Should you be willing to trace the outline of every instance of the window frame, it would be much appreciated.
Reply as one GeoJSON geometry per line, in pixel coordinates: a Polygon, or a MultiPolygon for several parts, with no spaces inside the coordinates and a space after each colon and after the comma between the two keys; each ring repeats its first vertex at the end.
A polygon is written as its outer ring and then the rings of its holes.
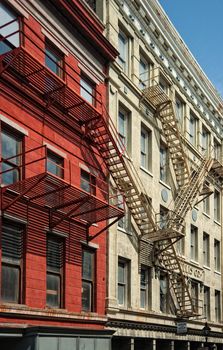
{"type": "Polygon", "coordinates": [[[141,125],[140,144],[140,166],[144,169],[148,171],[151,171],[152,159],[151,160],[152,154],[152,152],[149,152],[152,147],[152,131],[143,126],[145,125],[141,125]],[[144,140],[145,140],[145,144],[144,146],[145,150],[143,149],[142,144],[142,134],[144,134],[145,135],[144,140]],[[146,158],[143,165],[142,157],[146,158]]]}
{"type": "Polygon", "coordinates": [[[119,53],[118,58],[118,62],[122,68],[124,73],[127,75],[128,75],[129,71],[129,51],[130,47],[129,42],[129,36],[120,28],[119,27],[118,40],[118,47],[119,53]],[[120,42],[123,46],[121,50],[120,42]]]}
{"type": "Polygon", "coordinates": [[[94,82],[88,77],[85,74],[81,73],[80,80],[80,93],[81,97],[85,99],[87,102],[93,106],[96,106],[96,83],[94,82]],[[88,91],[88,87],[90,91],[88,91]]]}
{"type": "MultiPolygon", "coordinates": [[[[24,256],[25,248],[25,237],[26,229],[25,225],[12,221],[4,219],[2,225],[1,244],[2,249],[1,252],[1,299],[3,303],[7,303],[20,304],[23,302],[23,293],[24,273],[23,268],[24,270],[24,266],[25,254],[24,256]],[[10,267],[14,269],[17,268],[19,277],[18,278],[18,283],[17,300],[4,300],[3,297],[3,284],[4,284],[2,280],[3,276],[3,266],[5,266],[10,267]],[[9,230],[15,230],[21,235],[20,239],[21,239],[20,245],[21,244],[21,254],[20,258],[10,257],[8,257],[4,256],[3,248],[3,244],[4,226],[7,226],[9,230]]],[[[10,255],[12,255],[11,249],[10,251],[10,255]]]]}
{"type": "Polygon", "coordinates": [[[203,296],[204,304],[204,315],[208,321],[209,319],[210,321],[210,309],[211,311],[210,304],[210,287],[206,286],[205,285],[203,290],[204,298],[203,296]]]}
{"type": "Polygon", "coordinates": [[[189,124],[189,132],[188,130],[189,137],[189,141],[193,147],[194,146],[196,149],[197,145],[197,130],[198,118],[191,112],[190,111],[189,124]]]}
{"type": "Polygon", "coordinates": [[[65,243],[64,238],[54,234],[50,233],[48,233],[46,237],[46,306],[49,308],[53,308],[58,309],[63,308],[64,304],[64,295],[65,289],[64,291],[64,286],[65,278],[64,280],[65,272],[65,243]],[[48,259],[49,249],[48,251],[49,244],[49,240],[52,240],[60,243],[58,244],[62,247],[61,260],[60,262],[61,266],[60,268],[55,268],[51,266],[48,265],[48,259]],[[49,275],[58,277],[59,281],[58,301],[58,305],[53,305],[47,302],[47,295],[53,293],[48,293],[49,290],[54,291],[53,289],[48,289],[47,284],[49,275]]]}
{"type": "Polygon", "coordinates": [[[140,278],[140,309],[147,310],[149,309],[149,285],[150,275],[150,271],[149,267],[141,265],[140,278]],[[146,282],[142,283],[142,271],[146,272],[145,273],[145,281],[146,282]],[[142,303],[142,292],[144,294],[144,298],[145,302],[143,307],[142,303]]]}
{"type": "Polygon", "coordinates": [[[45,66],[53,73],[60,78],[64,80],[65,77],[64,74],[65,57],[63,53],[64,52],[61,52],[59,48],[57,48],[46,36],[45,39],[45,46],[44,50],[45,54],[45,66]],[[52,69],[50,67],[47,63],[47,60],[49,60],[55,64],[56,68],[56,72],[52,69]],[[51,55],[55,57],[57,59],[52,58],[51,55]]]}
{"type": "Polygon", "coordinates": [[[196,226],[192,225],[191,224],[190,237],[190,259],[194,261],[198,261],[198,228],[196,226]]]}
{"type": "Polygon", "coordinates": [[[219,191],[215,189],[214,192],[214,220],[220,223],[221,221],[221,198],[220,193],[219,191]]]}
{"type": "MultiPolygon", "coordinates": [[[[11,158],[11,159],[18,158],[18,163],[14,162],[10,160],[1,162],[1,171],[3,172],[4,165],[5,163],[6,167],[10,166],[12,170],[6,171],[7,172],[1,174],[1,180],[3,185],[9,185],[21,180],[25,177],[25,170],[22,164],[24,164],[25,158],[24,149],[25,143],[25,139],[23,134],[16,129],[13,128],[7,125],[8,124],[1,123],[1,153],[3,158],[4,156],[4,159],[11,158]],[[3,142],[4,142],[3,138],[3,134],[6,135],[12,140],[13,139],[16,143],[17,152],[15,156],[7,156],[5,157],[3,153],[3,142]],[[12,171],[13,177],[13,181],[11,182],[4,182],[4,176],[11,173],[12,171]],[[16,175],[13,174],[18,174],[16,175]]],[[[11,142],[6,142],[6,146],[7,144],[11,144],[11,142]]]]}
{"type": "Polygon", "coordinates": [[[51,150],[48,147],[47,149],[47,163],[46,161],[47,172],[56,176],[60,178],[64,179],[64,158],[51,150]],[[56,173],[49,170],[49,164],[53,164],[55,165],[56,173]],[[57,160],[59,161],[58,163],[55,161],[53,160],[57,160]],[[50,158],[52,159],[49,159],[50,158]]]}
{"type": "Polygon", "coordinates": [[[87,312],[93,312],[95,311],[96,303],[96,250],[91,249],[84,247],[83,246],[82,253],[82,305],[82,311],[87,312]],[[90,278],[85,276],[84,271],[84,254],[86,253],[90,254],[91,264],[91,274],[90,278]],[[87,308],[83,307],[83,300],[84,284],[90,286],[90,293],[89,308],[87,308]]]}
{"type": "Polygon", "coordinates": [[[89,171],[88,171],[84,169],[80,168],[80,188],[90,194],[96,196],[97,192],[97,180],[96,176],[89,171]],[[83,176],[84,174],[88,176],[89,177],[89,181],[85,180],[83,176]],[[88,185],[86,186],[89,186],[89,192],[86,188],[84,184],[84,183],[88,185]]]}
{"type": "Polygon", "coordinates": [[[221,294],[220,290],[216,290],[215,288],[215,321],[220,322],[221,320],[221,294]]]}
{"type": "Polygon", "coordinates": [[[123,308],[127,308],[129,305],[130,299],[129,301],[130,285],[130,262],[127,260],[119,257],[118,260],[118,272],[117,295],[118,305],[123,308]],[[119,269],[122,265],[123,269],[123,280],[122,282],[119,278],[119,269]],[[119,291],[122,289],[125,291],[121,294],[123,294],[123,303],[120,303],[119,295],[119,291]]]}
{"type": "Polygon", "coordinates": [[[210,265],[210,235],[208,233],[204,232],[203,233],[203,265],[207,266],[208,268],[210,265]]]}
{"type": "Polygon", "coordinates": [[[144,90],[145,88],[149,87],[150,77],[151,64],[148,59],[146,59],[144,55],[140,54],[139,63],[139,88],[140,90],[144,90]],[[145,75],[146,80],[142,80],[141,76],[143,76],[145,75]],[[143,67],[143,64],[146,69],[142,69],[141,71],[141,67],[143,67]]]}
{"type": "Polygon", "coordinates": [[[162,183],[167,183],[168,181],[168,162],[169,164],[168,155],[168,149],[165,144],[161,143],[160,144],[160,181],[164,182],[162,183]]]}
{"type": "Polygon", "coordinates": [[[220,241],[216,239],[214,239],[214,270],[218,272],[222,271],[221,270],[221,252],[220,241]]]}
{"type": "Polygon", "coordinates": [[[0,11],[2,6],[3,10],[3,18],[6,13],[7,13],[6,18],[9,13],[10,20],[1,25],[3,25],[12,22],[10,21],[15,21],[2,29],[2,34],[0,34],[0,38],[7,36],[11,33],[18,31],[17,33],[5,39],[5,41],[2,40],[0,43],[0,48],[2,43],[5,44],[6,50],[7,51],[1,51],[0,49],[0,54],[3,54],[21,45],[21,34],[19,31],[19,15],[14,8],[13,8],[9,5],[4,3],[0,3],[0,11]],[[16,34],[16,38],[15,40],[15,36],[16,34]]]}

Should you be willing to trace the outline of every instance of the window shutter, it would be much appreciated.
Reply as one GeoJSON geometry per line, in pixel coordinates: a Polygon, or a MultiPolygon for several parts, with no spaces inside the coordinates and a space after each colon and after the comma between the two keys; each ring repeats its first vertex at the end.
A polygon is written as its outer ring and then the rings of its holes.
{"type": "Polygon", "coordinates": [[[20,260],[22,258],[23,244],[23,229],[20,228],[22,227],[18,227],[11,225],[3,224],[2,237],[2,256],[5,258],[16,260],[20,260]]]}
{"type": "Polygon", "coordinates": [[[63,241],[60,239],[56,237],[48,237],[47,242],[47,265],[49,268],[54,270],[57,271],[61,269],[63,265],[63,241]]]}

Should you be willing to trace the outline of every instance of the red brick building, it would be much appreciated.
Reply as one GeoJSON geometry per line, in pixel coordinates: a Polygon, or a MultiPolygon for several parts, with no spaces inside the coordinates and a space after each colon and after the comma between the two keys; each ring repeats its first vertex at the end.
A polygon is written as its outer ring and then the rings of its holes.
{"type": "Polygon", "coordinates": [[[114,139],[107,127],[109,122],[106,112],[106,78],[108,63],[116,57],[117,52],[103,36],[104,27],[84,0],[48,0],[44,1],[13,0],[0,2],[0,91],[1,157],[1,272],[0,337],[1,349],[49,349],[67,350],[72,349],[109,350],[111,332],[105,330],[106,264],[106,227],[124,214],[115,196],[111,201],[109,197],[105,162],[107,147],[116,147],[114,139]]]}

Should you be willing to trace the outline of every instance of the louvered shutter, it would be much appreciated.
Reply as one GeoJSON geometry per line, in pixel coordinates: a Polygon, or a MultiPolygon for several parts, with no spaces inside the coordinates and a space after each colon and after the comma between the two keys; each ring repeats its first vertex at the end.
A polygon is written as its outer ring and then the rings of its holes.
{"type": "Polygon", "coordinates": [[[51,236],[47,238],[47,266],[50,270],[59,271],[63,266],[63,242],[60,238],[51,236]]]}
{"type": "Polygon", "coordinates": [[[23,230],[20,226],[5,224],[3,224],[2,231],[2,257],[4,258],[11,259],[19,261],[22,257],[23,249],[23,230]]]}

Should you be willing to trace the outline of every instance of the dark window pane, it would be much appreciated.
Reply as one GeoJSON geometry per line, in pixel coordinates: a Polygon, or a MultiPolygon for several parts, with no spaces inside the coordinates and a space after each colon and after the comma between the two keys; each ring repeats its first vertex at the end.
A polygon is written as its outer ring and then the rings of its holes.
{"type": "Polygon", "coordinates": [[[84,279],[92,280],[93,279],[94,267],[94,253],[88,251],[84,251],[83,254],[83,262],[82,275],[84,279]]]}
{"type": "Polygon", "coordinates": [[[92,311],[92,284],[89,282],[83,281],[82,284],[82,310],[87,311],[92,311]]]}
{"type": "Polygon", "coordinates": [[[60,307],[60,276],[48,273],[47,274],[47,305],[53,307],[60,307]]]}
{"type": "Polygon", "coordinates": [[[19,263],[21,258],[22,258],[22,248],[23,244],[22,235],[23,231],[18,227],[15,227],[11,225],[3,224],[2,231],[2,258],[5,258],[12,259],[18,263],[19,263]]]}
{"type": "Polygon", "coordinates": [[[56,48],[51,47],[47,45],[45,51],[45,63],[48,68],[57,75],[60,76],[61,76],[62,70],[61,72],[62,59],[62,55],[60,55],[59,51],[58,53],[56,48]]]}
{"type": "Polygon", "coordinates": [[[2,285],[1,292],[2,300],[5,302],[10,302],[19,303],[19,299],[20,281],[20,272],[19,267],[15,267],[2,264],[2,270],[1,287],[2,285]]]}

